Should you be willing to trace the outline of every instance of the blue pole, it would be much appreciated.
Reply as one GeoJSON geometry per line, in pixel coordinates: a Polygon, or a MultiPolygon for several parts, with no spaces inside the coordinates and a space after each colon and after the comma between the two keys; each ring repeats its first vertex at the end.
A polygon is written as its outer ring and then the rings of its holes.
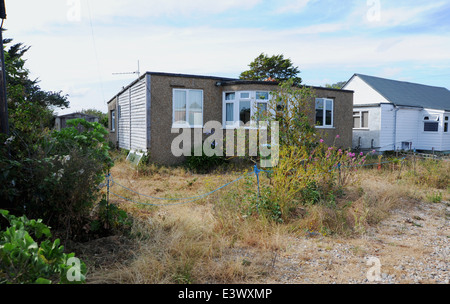
{"type": "Polygon", "coordinates": [[[260,187],[259,178],[259,174],[260,170],[257,167],[257,165],[254,165],[254,171],[256,175],[257,179],[258,189],[258,198],[260,198],[260,187]]]}

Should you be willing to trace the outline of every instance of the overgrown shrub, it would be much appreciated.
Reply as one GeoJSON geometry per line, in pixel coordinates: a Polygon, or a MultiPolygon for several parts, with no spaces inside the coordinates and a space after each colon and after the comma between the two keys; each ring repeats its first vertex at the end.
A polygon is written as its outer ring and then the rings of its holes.
{"type": "Polygon", "coordinates": [[[208,157],[202,149],[202,156],[195,156],[193,150],[190,156],[186,156],[184,163],[188,169],[198,173],[207,173],[211,171],[221,165],[227,162],[226,157],[222,156],[213,155],[208,157]]]}
{"type": "Polygon", "coordinates": [[[0,214],[9,221],[9,227],[0,232],[0,284],[9,283],[39,283],[43,284],[60,283],[85,283],[86,268],[85,264],[79,260],[76,260],[74,253],[66,254],[58,239],[51,241],[52,236],[49,227],[42,223],[42,220],[30,220],[25,216],[18,217],[11,215],[5,210],[0,210],[0,214]]]}
{"type": "Polygon", "coordinates": [[[79,237],[83,232],[83,228],[89,221],[89,212],[93,205],[99,198],[99,186],[104,174],[112,164],[105,139],[106,131],[99,123],[91,123],[81,119],[75,119],[67,123],[69,127],[45,135],[27,145],[22,139],[23,134],[17,133],[0,145],[0,169],[4,172],[0,176],[0,199],[10,205],[16,214],[24,214],[32,218],[39,218],[56,229],[65,229],[68,237],[79,237]]]}

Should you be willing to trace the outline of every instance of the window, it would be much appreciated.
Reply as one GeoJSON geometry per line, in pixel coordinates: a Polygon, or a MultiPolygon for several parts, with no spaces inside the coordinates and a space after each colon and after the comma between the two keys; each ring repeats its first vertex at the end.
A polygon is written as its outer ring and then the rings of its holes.
{"type": "Polygon", "coordinates": [[[115,117],[115,110],[111,110],[110,113],[111,117],[110,115],[111,119],[111,131],[114,132],[115,130],[115,124],[116,126],[115,117]]]}
{"type": "Polygon", "coordinates": [[[248,91],[244,92],[225,92],[223,99],[223,118],[225,126],[231,127],[233,128],[241,126],[249,127],[253,117],[262,117],[262,115],[267,109],[267,103],[270,97],[270,93],[267,91],[248,91]]]}
{"type": "Polygon", "coordinates": [[[439,117],[437,116],[425,116],[423,120],[424,120],[424,132],[438,132],[439,128],[439,117]]]}
{"type": "Polygon", "coordinates": [[[203,127],[203,90],[173,89],[173,123],[174,127],[203,127]]]}
{"type": "Polygon", "coordinates": [[[353,128],[368,128],[368,124],[369,112],[367,111],[356,111],[358,112],[353,112],[353,128]]]}
{"type": "Polygon", "coordinates": [[[444,132],[447,133],[448,133],[449,119],[449,117],[447,116],[445,116],[444,121],[444,132]]]}
{"type": "Polygon", "coordinates": [[[333,105],[334,101],[331,99],[320,98],[316,98],[315,108],[316,112],[315,120],[316,122],[316,126],[321,127],[333,127],[333,105]]]}

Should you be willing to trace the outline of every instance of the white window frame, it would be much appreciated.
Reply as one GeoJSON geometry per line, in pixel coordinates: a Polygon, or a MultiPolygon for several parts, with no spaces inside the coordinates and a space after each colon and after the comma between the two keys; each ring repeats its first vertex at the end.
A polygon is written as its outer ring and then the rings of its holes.
{"type": "Polygon", "coordinates": [[[223,128],[228,129],[232,129],[243,128],[245,129],[256,128],[256,122],[253,118],[257,112],[257,103],[264,103],[267,105],[271,99],[271,95],[269,90],[245,91],[225,91],[222,98],[223,102],[222,109],[222,122],[223,128]],[[239,105],[241,101],[250,101],[250,122],[246,125],[240,125],[239,105]],[[233,122],[227,125],[226,116],[226,104],[233,104],[233,122]],[[268,93],[268,99],[256,99],[257,92],[268,93]],[[235,93],[235,100],[226,100],[226,95],[230,93],[235,93]],[[249,98],[241,98],[241,93],[248,94],[249,98]]]}
{"type": "Polygon", "coordinates": [[[360,110],[356,110],[354,111],[353,112],[353,118],[358,117],[360,118],[360,122],[359,127],[357,127],[353,126],[353,129],[360,129],[365,130],[369,129],[369,111],[360,110]],[[367,127],[363,127],[363,113],[367,113],[367,127]]]}
{"type": "Polygon", "coordinates": [[[425,115],[423,118],[423,132],[426,133],[438,133],[439,131],[439,117],[440,116],[431,114],[429,115],[425,115]],[[437,125],[437,130],[435,131],[431,131],[425,130],[425,123],[433,123],[437,125]]]}
{"type": "Polygon", "coordinates": [[[334,128],[334,100],[329,98],[316,98],[315,101],[315,108],[314,113],[315,127],[318,128],[322,128],[327,129],[325,128],[331,129],[329,128],[334,128]],[[324,108],[323,106],[322,112],[323,110],[323,115],[322,120],[323,118],[322,125],[317,125],[316,117],[317,105],[317,101],[319,100],[323,100],[324,108]],[[332,102],[331,115],[331,124],[329,125],[326,124],[326,103],[327,101],[331,101],[332,102]]]}
{"type": "Polygon", "coordinates": [[[204,110],[204,94],[202,89],[186,89],[174,88],[172,91],[172,128],[203,128],[204,110]],[[188,115],[189,111],[189,96],[191,91],[196,91],[201,92],[201,124],[196,125],[192,125],[189,123],[189,119],[188,115]],[[186,92],[186,114],[185,112],[186,121],[182,122],[178,121],[175,121],[175,99],[174,101],[176,91],[182,91],[186,92]]]}

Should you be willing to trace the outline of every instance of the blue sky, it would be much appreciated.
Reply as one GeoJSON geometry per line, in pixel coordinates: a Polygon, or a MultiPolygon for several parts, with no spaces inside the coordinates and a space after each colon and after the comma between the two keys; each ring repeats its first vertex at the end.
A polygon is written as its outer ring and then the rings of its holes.
{"type": "Polygon", "coordinates": [[[262,52],[269,55],[282,54],[300,68],[304,84],[318,86],[347,80],[355,73],[359,73],[450,88],[450,1],[396,0],[348,0],[340,1],[318,0],[271,1],[263,0],[223,0],[219,1],[201,0],[180,1],[126,0],[6,0],[7,18],[4,27],[8,29],[4,36],[31,46],[26,58],[33,77],[39,77],[43,89],[68,93],[72,108],[59,113],[64,113],[90,108],[106,111],[106,104],[122,87],[134,80],[135,74],[113,75],[115,73],[136,71],[139,59],[141,72],[152,71],[235,77],[248,68],[248,64],[262,52]]]}

